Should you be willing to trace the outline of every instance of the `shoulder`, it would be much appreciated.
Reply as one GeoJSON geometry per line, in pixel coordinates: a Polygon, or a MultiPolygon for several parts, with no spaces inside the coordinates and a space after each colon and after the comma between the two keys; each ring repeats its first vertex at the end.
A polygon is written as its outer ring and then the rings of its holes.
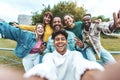
{"type": "Polygon", "coordinates": [[[75,22],[75,27],[78,28],[82,28],[83,21],[82,23],[82,21],[79,21],[75,22]]]}
{"type": "Polygon", "coordinates": [[[81,52],[74,50],[73,51],[69,51],[70,53],[75,54],[81,54],[81,52]]]}
{"type": "Polygon", "coordinates": [[[74,50],[75,51],[70,51],[73,55],[74,56],[79,57],[77,56],[83,57],[81,52],[74,50]]]}
{"type": "Polygon", "coordinates": [[[67,30],[65,31],[69,34],[67,35],[76,35],[72,32],[67,30]]]}
{"type": "Polygon", "coordinates": [[[74,23],[76,24],[82,24],[82,21],[78,21],[76,22],[74,23]]]}
{"type": "Polygon", "coordinates": [[[51,57],[55,55],[52,53],[47,53],[43,56],[46,58],[47,57],[51,57]]]}

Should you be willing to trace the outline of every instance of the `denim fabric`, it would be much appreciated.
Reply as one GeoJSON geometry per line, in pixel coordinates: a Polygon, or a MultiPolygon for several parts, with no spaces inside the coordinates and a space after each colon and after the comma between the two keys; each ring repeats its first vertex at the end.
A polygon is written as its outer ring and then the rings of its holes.
{"type": "Polygon", "coordinates": [[[92,61],[96,61],[95,53],[92,47],[87,48],[85,49],[87,57],[88,60],[92,61]]]}
{"type": "Polygon", "coordinates": [[[96,60],[95,52],[94,51],[92,47],[90,47],[86,49],[86,51],[87,59],[91,61],[96,61],[102,65],[104,64],[111,63],[115,63],[116,61],[112,55],[106,50],[103,48],[102,49],[100,55],[101,60],[100,58],[100,60],[96,60]]]}
{"type": "Polygon", "coordinates": [[[13,40],[17,42],[17,45],[14,52],[15,52],[15,55],[20,58],[22,58],[26,56],[31,50],[35,44],[36,42],[36,37],[34,33],[26,31],[20,29],[9,25],[8,23],[4,22],[0,22],[0,33],[6,37],[8,39],[9,39],[13,40]]]}
{"type": "MultiPolygon", "coordinates": [[[[75,38],[77,36],[73,35],[75,34],[69,31],[65,31],[68,33],[68,39],[67,37],[68,44],[67,45],[67,49],[71,50],[72,51],[77,49],[74,47],[76,47],[76,43],[75,38]]],[[[44,52],[44,54],[49,53],[55,51],[55,48],[53,40],[51,37],[52,36],[50,36],[47,43],[47,47],[44,52]]]]}
{"type": "Polygon", "coordinates": [[[110,54],[112,53],[110,53],[106,50],[103,48],[100,54],[101,56],[102,61],[105,65],[107,63],[113,63],[117,61],[114,59],[114,57],[110,54]]]}

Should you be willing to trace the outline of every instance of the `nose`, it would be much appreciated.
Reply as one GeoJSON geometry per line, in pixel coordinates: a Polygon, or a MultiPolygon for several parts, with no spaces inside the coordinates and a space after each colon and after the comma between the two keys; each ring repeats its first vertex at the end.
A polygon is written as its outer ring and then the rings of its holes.
{"type": "Polygon", "coordinates": [[[86,21],[83,22],[88,23],[87,19],[86,21]]]}
{"type": "Polygon", "coordinates": [[[57,24],[59,24],[59,22],[54,23],[57,24]]]}

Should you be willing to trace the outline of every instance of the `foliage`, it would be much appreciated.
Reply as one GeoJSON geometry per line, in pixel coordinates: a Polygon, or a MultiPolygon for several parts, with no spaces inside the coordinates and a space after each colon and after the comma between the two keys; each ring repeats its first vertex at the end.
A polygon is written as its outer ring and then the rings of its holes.
{"type": "Polygon", "coordinates": [[[101,19],[103,22],[107,22],[111,20],[109,18],[105,18],[105,16],[104,15],[100,15],[96,17],[95,16],[93,17],[92,18],[93,21],[97,19],[101,19]]]}
{"type": "Polygon", "coordinates": [[[75,20],[77,21],[82,19],[82,17],[86,12],[86,10],[82,7],[77,7],[77,6],[76,2],[61,2],[57,4],[57,6],[56,4],[52,10],[54,16],[58,16],[62,18],[65,16],[63,15],[70,14],[74,15],[75,20]]]}
{"type": "MultiPolygon", "coordinates": [[[[33,24],[32,22],[33,25],[39,22],[41,22],[42,24],[43,20],[43,16],[44,12],[49,11],[51,11],[53,14],[53,16],[57,16],[62,18],[65,16],[63,15],[70,14],[74,15],[75,21],[83,20],[82,19],[83,15],[86,14],[87,10],[82,7],[83,6],[79,7],[77,6],[77,2],[73,2],[71,1],[69,2],[63,1],[62,1],[57,4],[53,6],[55,7],[51,8],[49,4],[47,7],[43,4],[44,8],[45,9],[42,9],[41,13],[35,12],[33,14],[32,18],[33,24]]],[[[92,17],[92,20],[100,19],[105,22],[107,22],[111,19],[107,18],[106,19],[104,15],[100,15],[96,17],[94,17],[96,16],[92,17]]]]}
{"type": "MultiPolygon", "coordinates": [[[[37,11],[33,13],[32,20],[32,25],[35,25],[37,23],[42,23],[43,21],[43,14],[47,11],[51,11],[50,5],[49,5],[43,9],[41,14],[37,11]]],[[[43,5],[44,7],[44,4],[43,5]]]]}
{"type": "Polygon", "coordinates": [[[42,11],[40,15],[38,12],[35,12],[32,17],[32,19],[33,23],[31,24],[35,24],[39,22],[42,22],[43,19],[43,15],[45,11],[51,11],[53,14],[53,16],[58,16],[62,18],[64,18],[62,17],[66,14],[70,14],[74,15],[76,21],[81,20],[83,15],[87,12],[86,11],[83,7],[77,7],[77,6],[76,2],[68,2],[62,1],[64,2],[60,2],[56,5],[54,5],[54,6],[51,10],[50,6],[45,7],[42,11]]]}

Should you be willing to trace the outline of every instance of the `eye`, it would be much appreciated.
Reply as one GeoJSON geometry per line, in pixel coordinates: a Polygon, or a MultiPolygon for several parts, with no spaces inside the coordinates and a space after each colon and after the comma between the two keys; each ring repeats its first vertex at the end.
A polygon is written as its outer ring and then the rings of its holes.
{"type": "Polygon", "coordinates": [[[61,40],[64,41],[67,39],[64,37],[62,37],[61,40]]]}
{"type": "Polygon", "coordinates": [[[60,39],[59,38],[55,38],[55,41],[59,41],[60,39]]]}

